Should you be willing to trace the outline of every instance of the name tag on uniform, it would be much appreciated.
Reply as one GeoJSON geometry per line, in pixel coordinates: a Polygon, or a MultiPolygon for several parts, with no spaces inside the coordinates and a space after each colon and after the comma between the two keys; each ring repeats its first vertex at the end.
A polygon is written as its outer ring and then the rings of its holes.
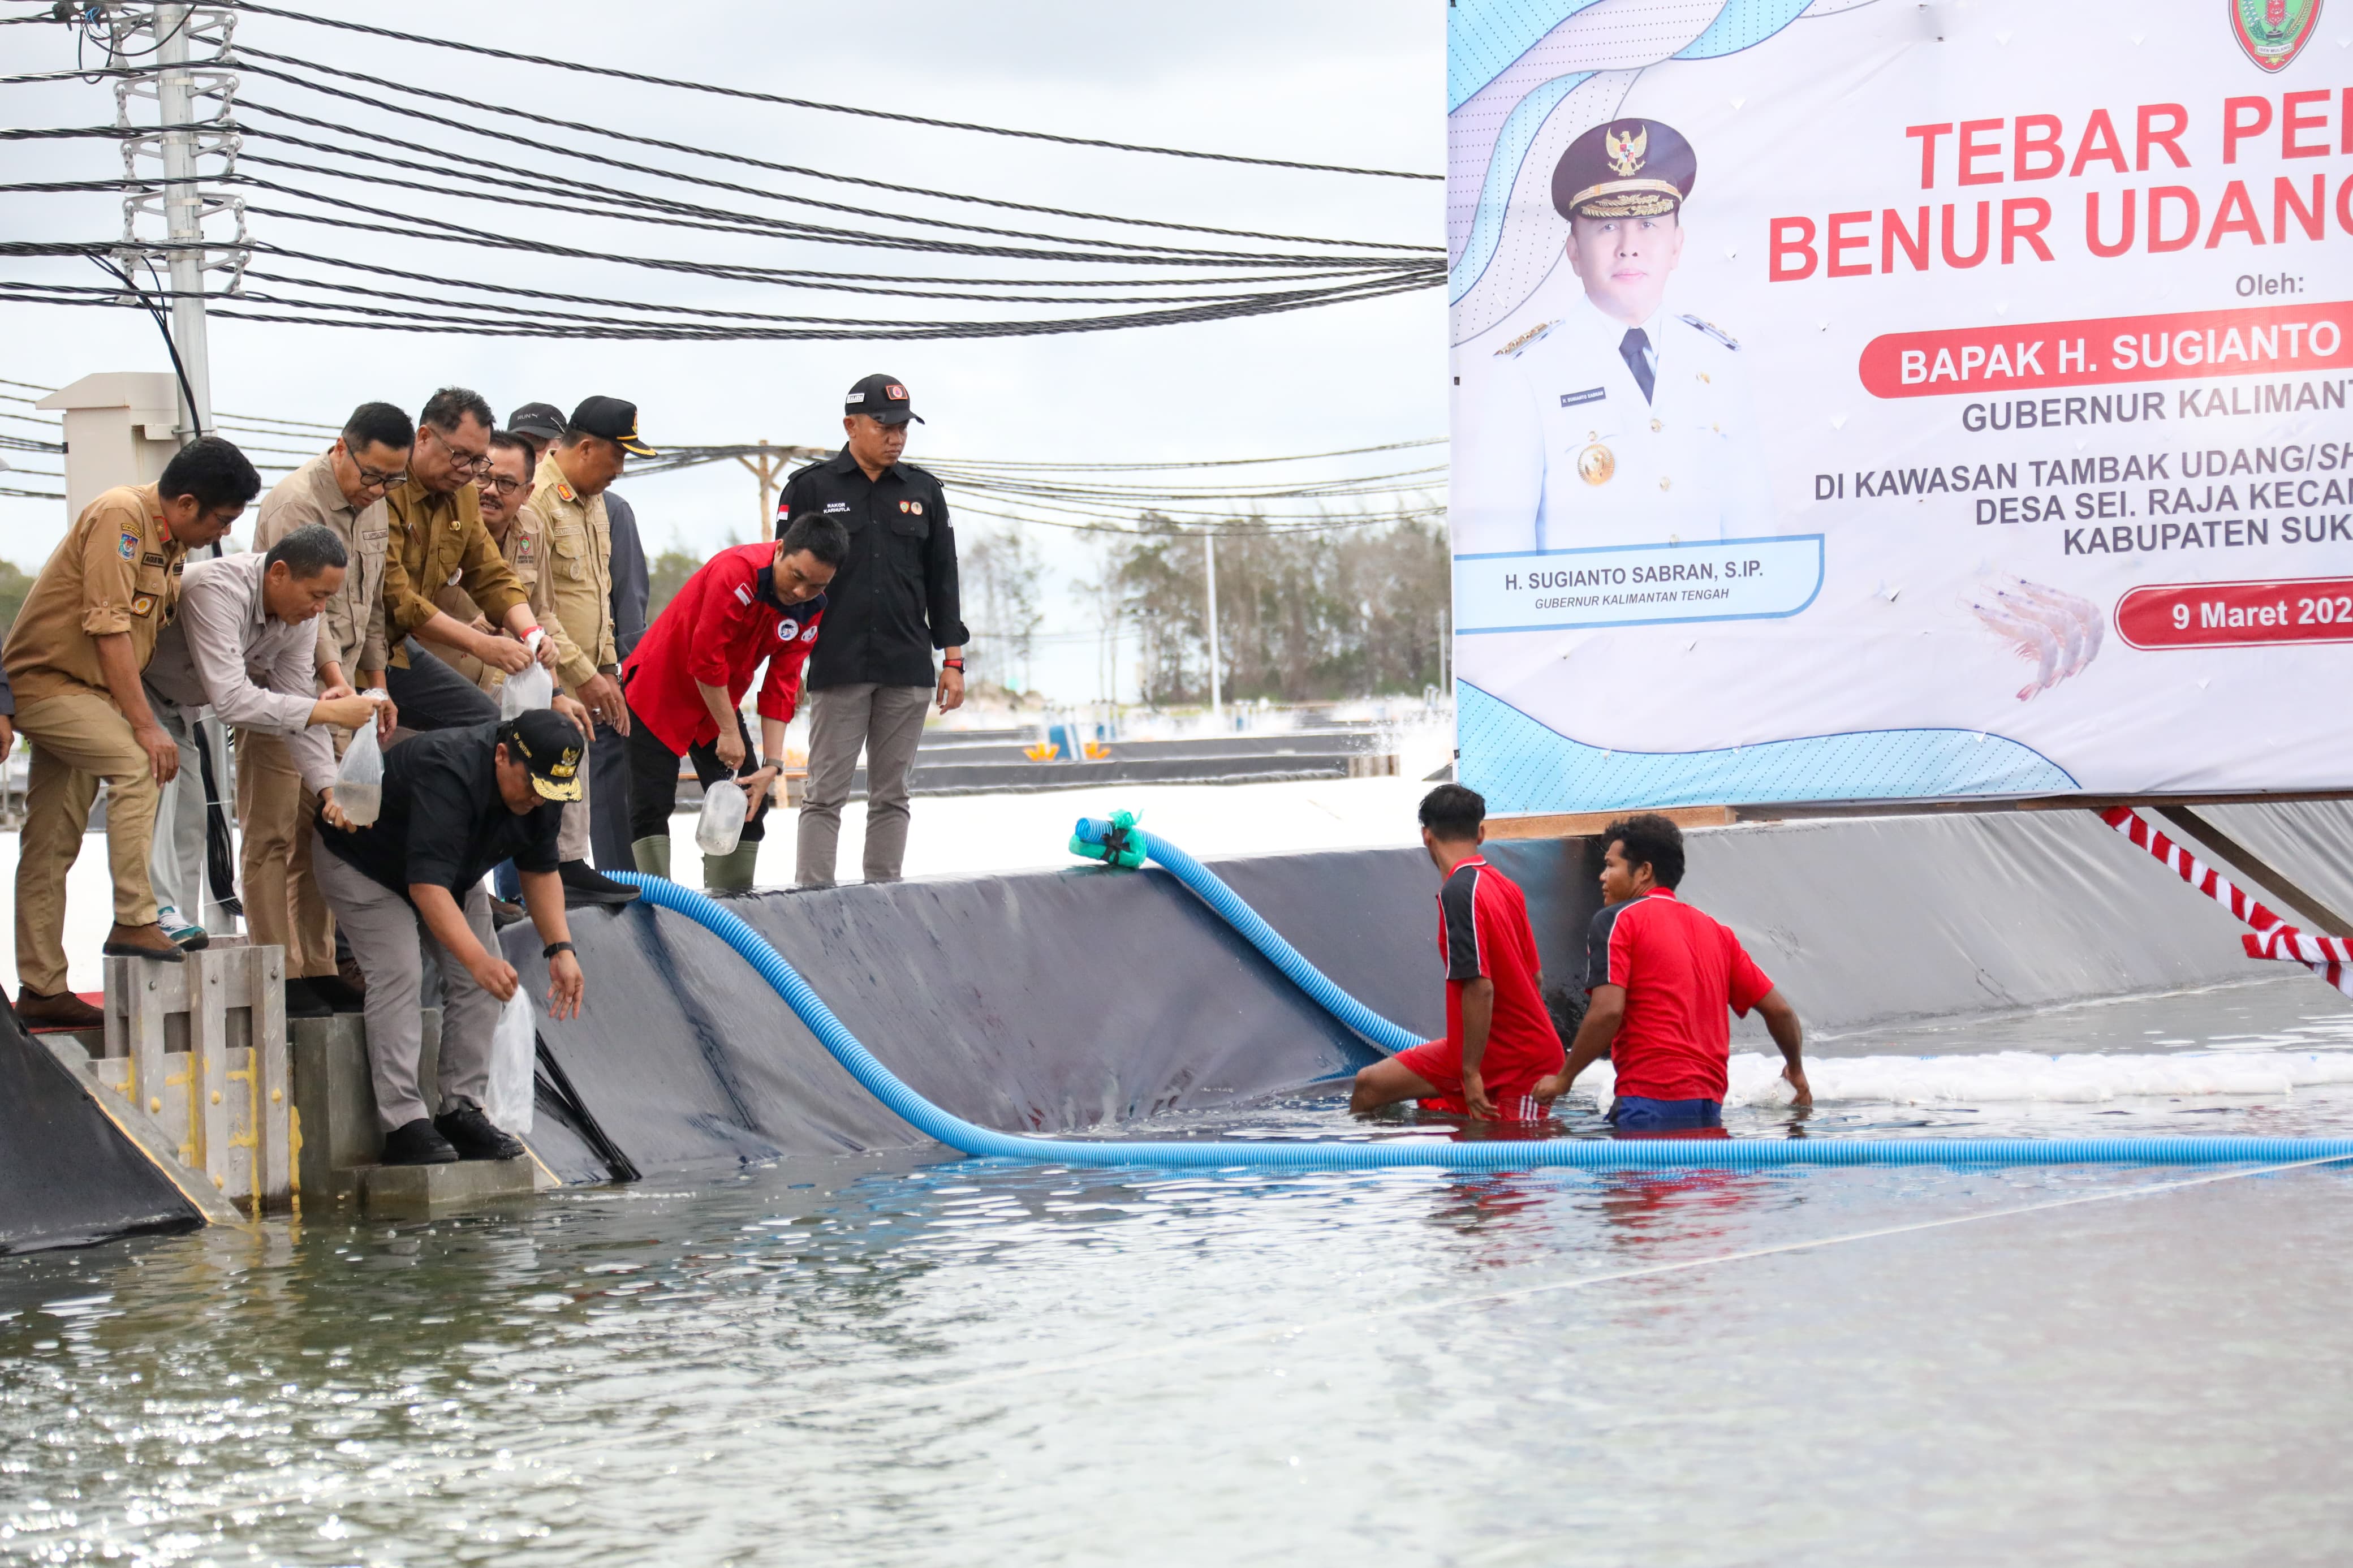
{"type": "Polygon", "coordinates": [[[1577,392],[1564,393],[1559,395],[1559,405],[1565,408],[1605,400],[1607,396],[1606,387],[1599,386],[1577,392]]]}

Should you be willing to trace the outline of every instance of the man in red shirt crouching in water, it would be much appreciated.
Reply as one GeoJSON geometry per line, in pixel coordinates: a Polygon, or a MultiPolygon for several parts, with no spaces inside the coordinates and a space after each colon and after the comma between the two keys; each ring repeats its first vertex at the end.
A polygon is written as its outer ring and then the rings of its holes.
{"type": "Polygon", "coordinates": [[[745,828],[733,853],[704,859],[704,886],[717,891],[750,888],[773,781],[782,773],[783,733],[796,709],[802,672],[826,605],[825,590],[849,550],[848,535],[839,524],[813,516],[793,523],[776,542],[733,546],[717,554],[689,578],[638,642],[621,670],[628,713],[632,857],[639,872],[670,875],[669,820],[675,805],[680,757],[688,756],[705,788],[722,777],[736,777],[749,797],[745,828]],[[739,704],[763,660],[768,667],[757,703],[763,731],[762,757],[756,768],[739,704]]]}
{"type": "Polygon", "coordinates": [[[1801,1060],[1802,1026],[1794,1010],[1727,927],[1677,900],[1674,890],[1684,872],[1684,848],[1680,829],[1665,816],[1645,813],[1613,822],[1604,832],[1608,846],[1599,881],[1605,904],[1593,920],[1588,935],[1588,1009],[1562,1069],[1535,1086],[1535,1098],[1546,1107],[1566,1091],[1584,1068],[1606,1055],[1612,1058],[1617,1094],[1608,1117],[1621,1135],[1720,1128],[1729,1053],[1728,1012],[1759,1012],[1785,1059],[1784,1073],[1800,1107],[1812,1103],[1801,1060]]]}
{"type": "Polygon", "coordinates": [[[1561,1042],[1542,999],[1536,947],[1521,889],[1482,858],[1484,800],[1478,793],[1458,784],[1442,784],[1428,794],[1419,808],[1425,847],[1444,879],[1439,897],[1438,948],[1447,969],[1447,1037],[1413,1047],[1360,1071],[1356,1079],[1350,1110],[1359,1114],[1407,1100],[1418,1100],[1424,1110],[1482,1120],[1533,1120],[1542,1115],[1532,1091],[1564,1062],[1561,1042]]]}

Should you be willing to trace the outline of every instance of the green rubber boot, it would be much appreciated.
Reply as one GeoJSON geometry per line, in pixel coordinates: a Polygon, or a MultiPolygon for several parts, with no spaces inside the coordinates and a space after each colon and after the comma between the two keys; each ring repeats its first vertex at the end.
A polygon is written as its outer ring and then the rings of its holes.
{"type": "Polygon", "coordinates": [[[630,847],[635,868],[642,874],[659,876],[667,879],[670,872],[670,837],[667,835],[658,835],[634,840],[630,847]]]}
{"type": "Polygon", "coordinates": [[[702,863],[704,889],[710,892],[740,892],[751,889],[760,846],[758,842],[740,843],[736,849],[724,856],[704,856],[702,863]]]}

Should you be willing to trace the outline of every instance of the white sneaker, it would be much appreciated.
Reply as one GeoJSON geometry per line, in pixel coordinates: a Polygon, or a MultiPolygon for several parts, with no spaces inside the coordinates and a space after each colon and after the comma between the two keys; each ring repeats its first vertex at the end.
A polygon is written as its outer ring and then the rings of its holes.
{"type": "Polygon", "coordinates": [[[208,939],[208,933],[202,926],[190,923],[180,914],[175,906],[164,905],[159,908],[157,921],[166,936],[177,945],[202,947],[208,939]]]}

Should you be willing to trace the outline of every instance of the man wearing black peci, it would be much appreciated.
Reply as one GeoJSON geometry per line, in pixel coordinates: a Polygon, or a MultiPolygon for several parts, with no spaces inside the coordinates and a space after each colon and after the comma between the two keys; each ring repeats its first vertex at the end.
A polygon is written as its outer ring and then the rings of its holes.
{"type": "Polygon", "coordinates": [[[841,815],[861,748],[867,756],[868,796],[863,868],[867,882],[893,881],[901,876],[909,824],[909,784],[927,707],[935,700],[943,714],[964,701],[964,642],[954,536],[944,493],[936,478],[901,458],[913,416],[905,386],[878,374],[849,388],[845,403],[846,446],[838,455],[794,473],[780,498],[779,531],[807,518],[819,518],[847,530],[850,549],[830,585],[824,633],[814,647],[807,675],[811,717],[807,800],[799,815],[796,882],[804,888],[832,885],[841,815]],[[933,649],[944,651],[935,673],[933,649]]]}
{"type": "Polygon", "coordinates": [[[586,744],[575,723],[550,710],[530,710],[509,721],[446,729],[410,738],[386,751],[379,813],[371,826],[353,828],[332,788],[323,791],[313,863],[319,884],[364,974],[368,1057],[388,1164],[520,1157],[524,1147],[483,1113],[495,1024],[522,980],[497,951],[483,876],[510,857],[520,873],[523,902],[542,938],[549,965],[549,1016],[576,1016],[585,984],[568,932],[556,848],[563,803],[580,798],[586,744]],[[438,1064],[440,1113],[428,1121],[419,1080],[423,961],[428,952],[436,959],[443,1018],[438,1064]]]}

